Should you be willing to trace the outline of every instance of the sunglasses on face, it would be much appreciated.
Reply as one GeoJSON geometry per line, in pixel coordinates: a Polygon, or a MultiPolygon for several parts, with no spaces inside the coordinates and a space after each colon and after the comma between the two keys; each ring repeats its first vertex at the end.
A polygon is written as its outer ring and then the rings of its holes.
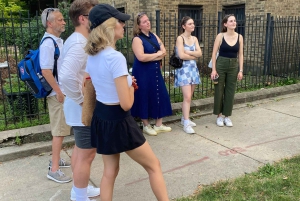
{"type": "Polygon", "coordinates": [[[48,8],[46,16],[46,21],[47,21],[49,13],[54,11],[56,9],[52,8],[48,8]]]}

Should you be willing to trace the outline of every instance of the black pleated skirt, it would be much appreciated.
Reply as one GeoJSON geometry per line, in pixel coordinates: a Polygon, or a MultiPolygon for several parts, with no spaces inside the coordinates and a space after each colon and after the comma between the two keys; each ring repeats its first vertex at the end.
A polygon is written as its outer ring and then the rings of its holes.
{"type": "Polygon", "coordinates": [[[93,115],[91,125],[91,146],[97,148],[97,153],[106,155],[115,154],[127,151],[132,150],[144,144],[146,140],[140,129],[135,121],[131,115],[130,111],[124,111],[120,105],[106,105],[98,101],[97,101],[95,109],[93,115]]]}

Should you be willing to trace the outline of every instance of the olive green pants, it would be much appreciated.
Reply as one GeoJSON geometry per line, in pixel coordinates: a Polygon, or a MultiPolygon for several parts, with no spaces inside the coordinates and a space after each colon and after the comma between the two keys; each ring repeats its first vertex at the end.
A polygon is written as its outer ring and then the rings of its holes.
{"type": "Polygon", "coordinates": [[[236,87],[238,70],[238,63],[237,58],[231,58],[223,57],[219,56],[217,59],[216,68],[219,78],[218,84],[214,84],[214,108],[213,112],[216,116],[217,115],[221,113],[226,116],[231,116],[233,107],[235,91],[236,87]]]}

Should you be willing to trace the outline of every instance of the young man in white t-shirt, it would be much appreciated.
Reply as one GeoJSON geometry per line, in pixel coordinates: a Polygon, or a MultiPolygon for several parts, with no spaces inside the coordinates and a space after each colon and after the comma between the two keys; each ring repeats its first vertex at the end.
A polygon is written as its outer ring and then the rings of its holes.
{"type": "MultiPolygon", "coordinates": [[[[63,111],[64,94],[59,81],[57,81],[57,77],[53,77],[54,59],[54,53],[55,49],[54,44],[51,38],[49,38],[44,41],[40,47],[40,65],[42,70],[42,74],[53,89],[47,98],[47,102],[48,106],[50,121],[51,131],[53,137],[52,142],[52,160],[50,160],[49,169],[47,176],[50,179],[59,183],[66,183],[72,181],[71,177],[65,175],[59,168],[62,167],[70,167],[70,163],[60,158],[60,153],[64,137],[70,135],[70,127],[65,123],[65,119],[63,111]]],[[[49,36],[53,38],[56,42],[58,46],[60,51],[60,55],[57,61],[57,70],[58,74],[61,67],[62,59],[61,54],[63,46],[63,41],[60,37],[61,33],[65,31],[65,22],[63,17],[59,9],[52,8],[48,8],[43,11],[41,17],[42,23],[46,30],[43,38],[49,36]]]]}
{"type": "Polygon", "coordinates": [[[61,69],[59,75],[59,80],[61,81],[66,97],[64,104],[64,111],[66,119],[66,123],[73,128],[75,139],[75,144],[72,156],[73,185],[71,192],[71,200],[81,201],[80,200],[86,201],[90,199],[87,197],[94,197],[100,195],[100,188],[96,188],[88,185],[91,165],[96,153],[96,149],[91,146],[91,140],[90,127],[83,125],[81,120],[82,112],[83,97],[82,88],[86,65],[87,55],[84,50],[90,30],[88,16],[89,12],[94,6],[98,4],[98,0],[75,0],[71,5],[69,12],[69,16],[75,28],[75,32],[66,40],[63,50],[63,60],[61,69]]]}

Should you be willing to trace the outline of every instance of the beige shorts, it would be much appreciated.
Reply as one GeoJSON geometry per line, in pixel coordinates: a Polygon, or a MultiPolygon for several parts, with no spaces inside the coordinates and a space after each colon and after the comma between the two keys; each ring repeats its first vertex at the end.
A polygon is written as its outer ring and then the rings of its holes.
{"type": "Polygon", "coordinates": [[[56,95],[48,97],[47,98],[48,108],[49,112],[50,122],[52,136],[66,136],[70,135],[70,126],[67,125],[66,122],[63,109],[63,103],[59,103],[56,97],[56,95]]]}

